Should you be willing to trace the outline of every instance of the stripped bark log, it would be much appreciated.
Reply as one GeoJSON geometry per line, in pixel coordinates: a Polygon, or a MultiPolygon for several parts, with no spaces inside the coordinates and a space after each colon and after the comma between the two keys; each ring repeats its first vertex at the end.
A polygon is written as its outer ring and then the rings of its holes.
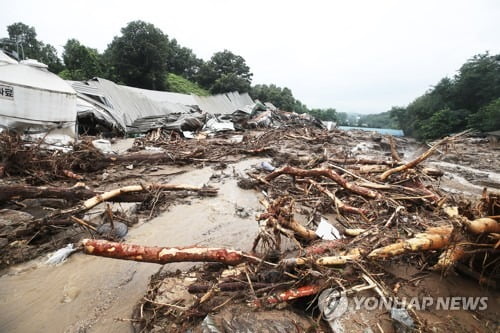
{"type": "Polygon", "coordinates": [[[442,253],[441,254],[438,260],[438,263],[431,268],[438,270],[444,270],[450,267],[455,265],[459,260],[463,259],[466,255],[465,248],[461,245],[457,244],[457,245],[451,247],[442,253]]]}
{"type": "Polygon", "coordinates": [[[399,162],[401,161],[401,159],[397,151],[396,143],[395,142],[393,137],[391,135],[389,138],[391,153],[391,157],[392,157],[394,161],[399,162]]]}
{"type": "Polygon", "coordinates": [[[356,248],[349,251],[343,251],[338,254],[339,255],[319,257],[321,258],[304,257],[288,258],[281,260],[280,264],[287,268],[309,264],[314,264],[320,266],[338,266],[344,265],[355,260],[358,260],[361,256],[360,249],[356,248]]]}
{"type": "Polygon", "coordinates": [[[277,177],[281,175],[286,174],[294,176],[307,177],[320,177],[322,176],[330,179],[334,181],[344,188],[358,194],[371,198],[379,198],[381,197],[380,193],[347,181],[344,178],[334,171],[330,169],[317,168],[308,170],[289,166],[286,166],[273,172],[265,177],[265,181],[270,181],[277,177]]]}
{"type": "Polygon", "coordinates": [[[362,233],[366,231],[366,229],[358,228],[346,228],[343,233],[348,236],[354,237],[358,236],[362,233]]]}
{"type": "MultiPolygon", "coordinates": [[[[361,174],[380,173],[385,172],[389,167],[385,165],[361,165],[358,170],[361,174]]],[[[350,168],[353,169],[355,168],[350,168]]]]}
{"type": "Polygon", "coordinates": [[[318,238],[318,237],[314,231],[307,228],[302,225],[296,221],[292,219],[293,220],[289,220],[285,218],[280,216],[277,220],[278,220],[279,224],[286,228],[293,230],[297,235],[304,239],[309,240],[313,240],[318,238]]]}
{"type": "Polygon", "coordinates": [[[316,285],[307,285],[309,286],[304,286],[294,289],[292,289],[262,298],[254,300],[250,305],[257,308],[276,304],[299,298],[314,295],[320,292],[321,290],[320,286],[316,285]]]}
{"type": "Polygon", "coordinates": [[[230,265],[236,265],[245,262],[252,262],[256,260],[255,257],[246,255],[240,251],[221,248],[187,247],[168,247],[146,246],[114,242],[104,240],[84,239],[82,242],[84,253],[90,255],[99,256],[117,259],[162,264],[177,262],[218,262],[230,265]]]}
{"type": "Polygon", "coordinates": [[[481,218],[471,221],[465,221],[466,226],[469,231],[475,234],[490,233],[500,233],[500,223],[490,218],[481,218]]]}
{"type": "Polygon", "coordinates": [[[373,250],[367,257],[374,259],[385,259],[405,253],[440,249],[445,248],[449,243],[453,227],[436,227],[434,228],[430,228],[424,233],[419,233],[413,238],[409,239],[380,248],[373,250]]]}

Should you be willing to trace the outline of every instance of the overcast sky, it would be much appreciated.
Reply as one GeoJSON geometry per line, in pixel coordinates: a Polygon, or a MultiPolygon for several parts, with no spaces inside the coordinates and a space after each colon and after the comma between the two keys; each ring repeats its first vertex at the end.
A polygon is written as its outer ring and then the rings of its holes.
{"type": "Polygon", "coordinates": [[[253,83],[273,83],[291,88],[295,96],[309,107],[320,108],[333,107],[339,111],[369,113],[384,112],[394,105],[406,105],[445,76],[451,76],[471,56],[482,52],[500,53],[500,1],[449,1],[405,0],[383,1],[379,0],[355,1],[257,1],[222,0],[136,1],[121,0],[52,1],[23,0],[19,1],[5,1],[0,12],[0,37],[7,36],[6,26],[19,21],[35,27],[40,40],[56,46],[60,52],[67,39],[75,38],[84,44],[102,51],[129,21],[140,19],[154,24],[170,37],[176,38],[181,45],[191,48],[197,55],[206,60],[215,52],[227,49],[244,57],[254,74],[253,83]]]}

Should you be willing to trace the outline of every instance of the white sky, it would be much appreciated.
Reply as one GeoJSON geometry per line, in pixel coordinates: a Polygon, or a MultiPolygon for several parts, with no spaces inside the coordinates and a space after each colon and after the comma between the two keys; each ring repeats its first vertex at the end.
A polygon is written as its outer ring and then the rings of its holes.
{"type": "Polygon", "coordinates": [[[5,1],[0,12],[0,37],[7,37],[6,26],[20,21],[36,28],[39,39],[57,47],[60,52],[68,38],[75,38],[85,45],[102,51],[129,21],[140,19],[152,23],[206,60],[215,52],[227,49],[244,57],[254,74],[253,83],[273,83],[291,88],[295,96],[309,107],[332,107],[345,112],[373,113],[387,111],[392,105],[406,105],[445,76],[452,76],[465,61],[476,54],[485,52],[500,53],[500,1],[414,0],[319,1],[231,0],[127,1],[86,0],[82,1],[22,0],[18,1],[5,1]]]}

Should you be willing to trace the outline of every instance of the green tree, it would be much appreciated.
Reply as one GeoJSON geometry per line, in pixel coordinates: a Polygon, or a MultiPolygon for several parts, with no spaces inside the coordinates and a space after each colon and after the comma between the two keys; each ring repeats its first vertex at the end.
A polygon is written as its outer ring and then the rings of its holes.
{"type": "Polygon", "coordinates": [[[142,88],[158,90],[165,90],[165,79],[167,72],[166,60],[168,56],[168,44],[167,39],[163,32],[152,24],[141,21],[134,21],[127,24],[121,31],[122,35],[115,37],[105,52],[105,60],[109,65],[110,70],[107,74],[108,78],[113,79],[128,85],[142,88]]]}
{"type": "Polygon", "coordinates": [[[432,139],[471,127],[484,131],[499,129],[497,107],[496,101],[500,96],[500,55],[490,55],[486,53],[474,56],[464,64],[453,78],[443,78],[438,84],[421,96],[417,98],[405,108],[398,108],[391,110],[391,114],[397,121],[406,134],[421,139],[432,139]]]}
{"type": "Polygon", "coordinates": [[[83,45],[76,39],[69,39],[64,47],[63,58],[66,69],[58,74],[66,79],[75,80],[87,80],[96,76],[102,76],[102,71],[101,56],[96,49],[89,48],[83,45]]]}
{"type": "Polygon", "coordinates": [[[251,88],[250,94],[253,99],[257,99],[263,102],[270,102],[277,107],[283,110],[287,111],[291,111],[299,113],[303,113],[308,112],[307,107],[294,97],[292,92],[288,87],[282,88],[277,86],[273,84],[268,85],[262,84],[258,84],[251,88]]]}
{"type": "Polygon", "coordinates": [[[342,126],[348,126],[349,124],[348,118],[348,114],[345,112],[337,112],[337,125],[342,126]]]}
{"type": "Polygon", "coordinates": [[[240,92],[246,92],[250,91],[251,86],[250,86],[253,74],[252,74],[243,57],[236,55],[230,51],[224,50],[224,51],[215,53],[210,60],[202,65],[197,75],[197,82],[203,87],[207,89],[212,93],[220,93],[238,90],[240,92]],[[231,83],[237,84],[235,87],[231,87],[231,83]]]}
{"type": "Polygon", "coordinates": [[[444,136],[449,134],[458,132],[464,129],[467,123],[467,119],[470,113],[468,110],[452,110],[448,108],[436,112],[428,119],[422,120],[415,132],[416,137],[423,139],[432,139],[444,136]]]}
{"type": "Polygon", "coordinates": [[[20,48],[20,57],[24,52],[24,58],[34,59],[46,64],[51,72],[58,73],[64,68],[55,48],[49,44],[45,44],[37,39],[37,34],[35,28],[20,22],[9,25],[7,28],[9,38],[13,43],[6,46],[11,50],[17,52],[16,41],[20,48]]]}
{"type": "Polygon", "coordinates": [[[492,56],[487,53],[477,55],[465,63],[460,69],[454,80],[454,92],[455,108],[460,108],[467,109],[474,113],[478,111],[483,106],[489,103],[500,96],[500,54],[492,56]]]}
{"type": "Polygon", "coordinates": [[[328,109],[312,109],[308,111],[308,113],[321,120],[326,121],[337,121],[337,114],[335,109],[331,108],[326,108],[328,109]]]}
{"type": "Polygon", "coordinates": [[[199,59],[190,48],[183,47],[179,45],[176,39],[171,39],[173,40],[168,41],[168,55],[166,61],[167,71],[181,76],[189,80],[194,81],[198,72],[200,68],[203,64],[203,60],[199,59]]]}
{"type": "Polygon", "coordinates": [[[399,127],[397,122],[391,115],[391,111],[388,111],[376,114],[361,115],[359,122],[363,126],[374,128],[385,128],[398,129],[399,127]]]}
{"type": "Polygon", "coordinates": [[[469,117],[469,124],[471,127],[484,132],[499,130],[500,128],[500,98],[497,98],[490,103],[482,107],[477,113],[473,114],[469,117]]]}

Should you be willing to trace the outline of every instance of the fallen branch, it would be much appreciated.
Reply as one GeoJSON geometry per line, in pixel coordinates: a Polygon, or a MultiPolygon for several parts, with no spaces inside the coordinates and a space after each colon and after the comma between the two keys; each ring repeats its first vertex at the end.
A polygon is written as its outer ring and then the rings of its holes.
{"type": "Polygon", "coordinates": [[[239,251],[221,248],[187,247],[166,247],[146,246],[114,242],[103,240],[84,239],[82,242],[84,253],[90,255],[105,257],[124,260],[131,260],[141,262],[146,262],[160,264],[164,264],[176,262],[218,262],[230,265],[236,265],[244,262],[255,261],[255,257],[245,255],[243,252],[239,251]]]}
{"type": "Polygon", "coordinates": [[[358,214],[364,216],[369,213],[368,212],[367,210],[361,208],[357,208],[344,203],[339,199],[330,191],[315,181],[311,179],[308,179],[308,182],[313,185],[321,192],[331,199],[339,210],[339,211],[347,213],[358,214]]]}
{"type": "Polygon", "coordinates": [[[275,178],[283,174],[286,174],[294,176],[307,177],[319,177],[321,176],[329,178],[337,183],[342,187],[353,192],[367,197],[374,198],[379,198],[382,196],[377,192],[369,189],[355,184],[347,181],[344,178],[334,171],[330,169],[317,168],[308,170],[298,168],[289,166],[286,166],[273,172],[265,177],[265,181],[270,181],[275,178]]]}
{"type": "Polygon", "coordinates": [[[405,164],[388,170],[378,177],[383,181],[387,179],[391,175],[414,167],[432,155],[433,155],[439,146],[455,139],[458,137],[468,133],[468,131],[465,131],[450,137],[446,137],[442,139],[435,144],[429,149],[415,159],[405,164]]]}

